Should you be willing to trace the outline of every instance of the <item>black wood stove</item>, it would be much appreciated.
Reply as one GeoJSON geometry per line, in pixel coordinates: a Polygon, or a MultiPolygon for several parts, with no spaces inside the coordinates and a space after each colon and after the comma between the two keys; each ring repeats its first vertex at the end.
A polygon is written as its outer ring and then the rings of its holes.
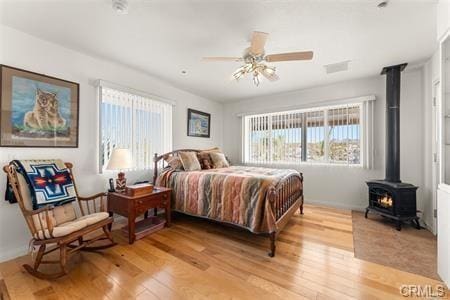
{"type": "Polygon", "coordinates": [[[392,219],[396,221],[396,226],[397,230],[401,230],[402,222],[411,221],[420,229],[419,218],[417,217],[416,200],[416,190],[419,188],[411,184],[401,182],[400,177],[400,95],[401,73],[408,64],[404,64],[396,65],[383,68],[381,74],[386,76],[386,171],[384,180],[373,180],[367,182],[369,190],[369,205],[366,210],[365,216],[367,219],[368,211],[373,212],[392,219]]]}

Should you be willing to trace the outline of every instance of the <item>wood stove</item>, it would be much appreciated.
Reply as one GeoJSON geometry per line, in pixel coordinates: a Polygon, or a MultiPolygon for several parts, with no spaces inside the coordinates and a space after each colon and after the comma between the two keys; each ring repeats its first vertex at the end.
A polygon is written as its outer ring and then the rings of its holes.
{"type": "Polygon", "coordinates": [[[373,212],[392,219],[396,221],[396,226],[397,230],[401,230],[402,222],[411,221],[415,224],[417,229],[420,229],[419,218],[417,217],[416,200],[416,190],[419,188],[411,184],[401,182],[400,177],[400,93],[401,73],[407,64],[396,65],[383,68],[381,74],[386,76],[386,175],[385,180],[373,180],[367,182],[369,190],[369,204],[366,210],[365,217],[368,218],[368,212],[373,212]]]}
{"type": "Polygon", "coordinates": [[[419,219],[416,214],[416,191],[418,187],[405,183],[398,183],[381,180],[375,180],[367,182],[369,189],[369,205],[366,211],[365,217],[367,217],[369,211],[376,213],[395,220],[397,230],[401,230],[401,223],[407,221],[413,221],[417,229],[420,229],[419,219]]]}

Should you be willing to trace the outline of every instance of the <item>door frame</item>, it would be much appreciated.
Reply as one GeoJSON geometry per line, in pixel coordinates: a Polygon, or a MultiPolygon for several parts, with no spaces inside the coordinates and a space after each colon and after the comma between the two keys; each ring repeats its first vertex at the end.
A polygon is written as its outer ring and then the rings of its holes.
{"type": "Polygon", "coordinates": [[[433,156],[432,161],[432,206],[433,210],[432,227],[433,234],[437,234],[437,193],[438,187],[441,181],[441,128],[442,124],[441,123],[442,119],[441,114],[442,114],[441,109],[442,105],[441,100],[441,92],[440,88],[441,83],[439,79],[437,79],[432,82],[432,152],[433,156]]]}

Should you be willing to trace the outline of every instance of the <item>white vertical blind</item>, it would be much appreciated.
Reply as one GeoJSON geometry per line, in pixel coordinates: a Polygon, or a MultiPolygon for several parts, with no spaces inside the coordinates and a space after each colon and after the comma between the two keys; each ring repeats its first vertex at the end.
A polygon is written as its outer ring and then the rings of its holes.
{"type": "Polygon", "coordinates": [[[368,142],[363,142],[363,138],[369,138],[367,127],[367,122],[362,122],[361,118],[366,115],[361,112],[366,107],[366,103],[353,103],[327,107],[314,108],[276,113],[272,113],[244,116],[244,163],[267,164],[273,163],[280,164],[293,164],[302,162],[323,163],[367,166],[366,160],[363,160],[363,150],[370,151],[367,146],[368,142]],[[301,144],[306,141],[306,145],[301,144]]]}
{"type": "Polygon", "coordinates": [[[361,151],[360,142],[360,105],[348,105],[346,106],[329,110],[329,119],[328,117],[330,153],[329,160],[335,163],[354,164],[358,164],[361,162],[360,155],[361,151]]]}
{"type": "Polygon", "coordinates": [[[172,105],[161,101],[151,99],[142,95],[138,95],[105,87],[101,87],[100,128],[101,143],[100,148],[100,167],[102,172],[114,148],[128,148],[132,152],[134,169],[148,169],[152,167],[152,158],[154,153],[164,153],[170,151],[172,147],[172,105]]]}
{"type": "Polygon", "coordinates": [[[307,161],[316,162],[323,162],[325,158],[325,126],[324,128],[325,122],[325,110],[313,111],[305,112],[306,116],[306,126],[305,131],[307,135],[307,161]]]}

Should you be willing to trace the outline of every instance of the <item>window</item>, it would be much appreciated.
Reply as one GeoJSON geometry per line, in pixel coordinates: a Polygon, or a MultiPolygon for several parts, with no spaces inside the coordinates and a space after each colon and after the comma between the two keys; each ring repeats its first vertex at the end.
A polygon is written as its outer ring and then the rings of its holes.
{"type": "Polygon", "coordinates": [[[272,163],[279,164],[294,164],[304,162],[350,165],[362,165],[362,150],[363,144],[362,127],[363,103],[356,103],[310,109],[244,116],[244,163],[268,164],[272,163]]]}
{"type": "Polygon", "coordinates": [[[164,153],[169,151],[172,147],[172,105],[164,102],[155,100],[148,97],[101,86],[100,93],[100,113],[100,134],[101,138],[100,153],[100,169],[103,171],[114,148],[127,148],[131,151],[135,170],[148,169],[152,167],[152,160],[154,153],[164,153]]]}

